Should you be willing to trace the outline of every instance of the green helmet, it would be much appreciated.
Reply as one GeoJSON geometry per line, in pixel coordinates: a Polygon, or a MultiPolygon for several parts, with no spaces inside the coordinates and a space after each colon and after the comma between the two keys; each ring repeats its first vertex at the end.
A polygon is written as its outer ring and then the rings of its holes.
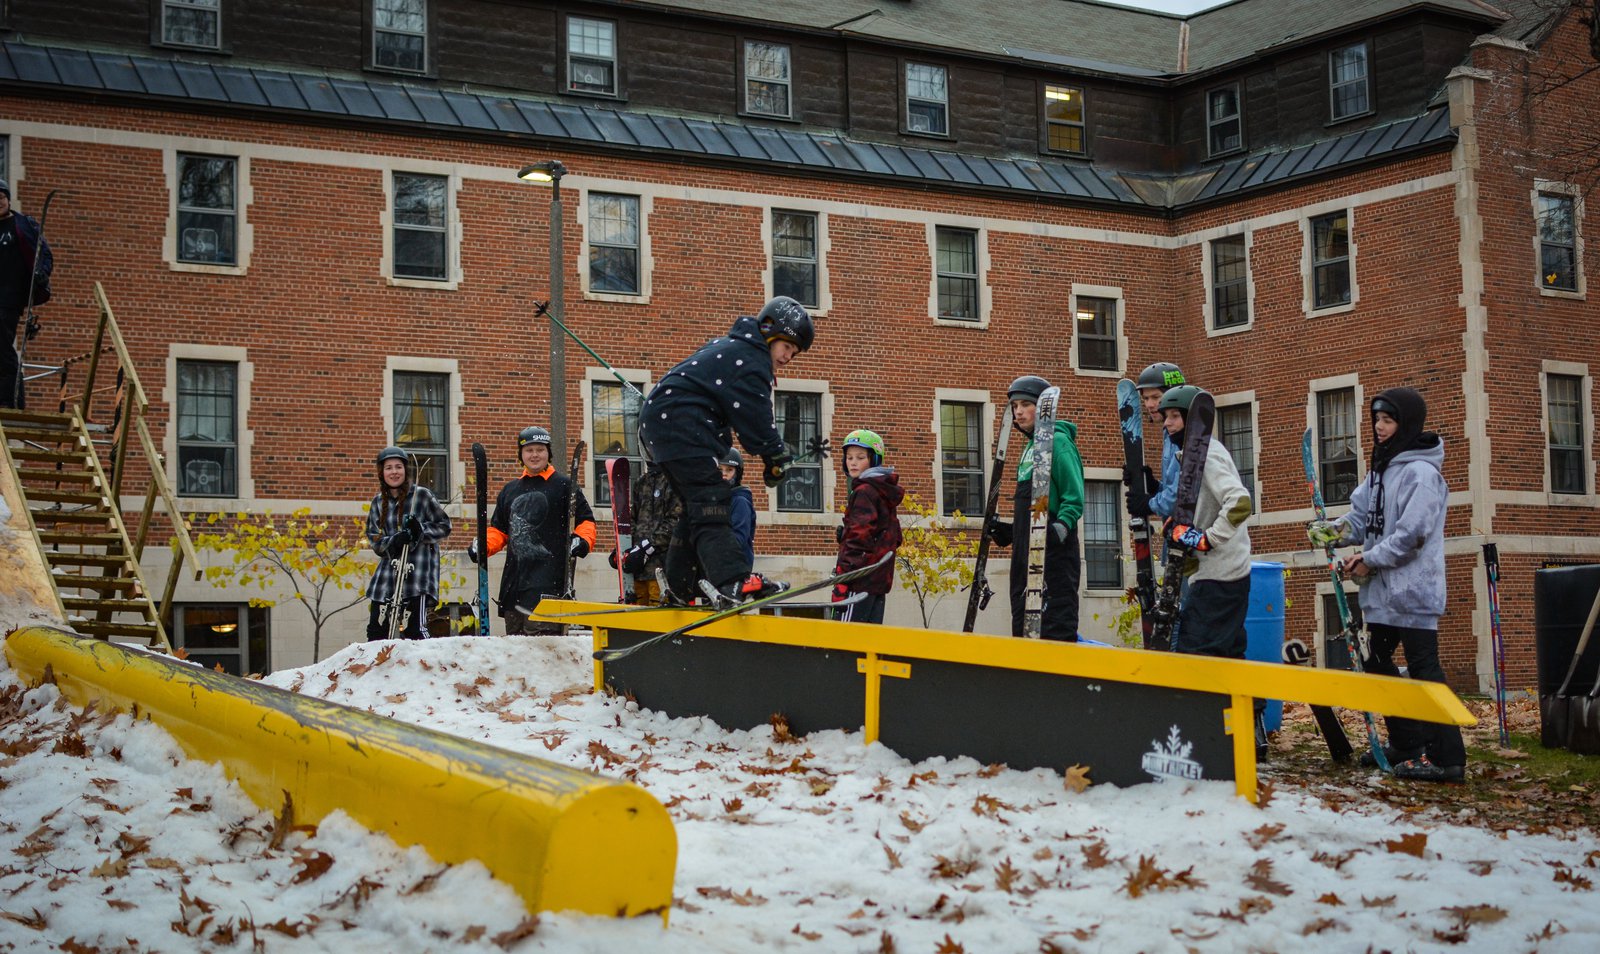
{"type": "Polygon", "coordinates": [[[850,432],[847,436],[844,443],[845,448],[854,446],[863,448],[869,452],[872,466],[880,466],[884,459],[884,446],[882,438],[873,431],[865,429],[858,429],[850,432]]]}
{"type": "Polygon", "coordinates": [[[1202,389],[1193,385],[1180,385],[1171,388],[1164,393],[1158,405],[1158,409],[1162,411],[1172,408],[1178,409],[1187,416],[1194,400],[1199,394],[1203,393],[1202,389]]]}
{"type": "Polygon", "coordinates": [[[1182,371],[1177,365],[1169,362],[1156,362],[1143,369],[1138,377],[1136,384],[1138,388],[1160,388],[1164,390],[1183,385],[1187,383],[1182,371]]]}

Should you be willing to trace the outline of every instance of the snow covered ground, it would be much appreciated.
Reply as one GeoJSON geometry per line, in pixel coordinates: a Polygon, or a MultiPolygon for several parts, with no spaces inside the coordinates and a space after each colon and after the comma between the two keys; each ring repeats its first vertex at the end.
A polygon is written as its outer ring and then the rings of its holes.
{"type": "Polygon", "coordinates": [[[1306,793],[1282,791],[1259,808],[1238,799],[1226,781],[1072,790],[1058,773],[1013,771],[961,759],[910,763],[854,734],[831,732],[793,741],[774,729],[730,733],[702,719],[673,720],[588,691],[587,643],[568,638],[440,639],[401,646],[381,663],[377,645],[356,645],[317,665],[273,674],[271,683],[638,783],[667,805],[675,821],[680,850],[671,925],[565,915],[528,918],[515,895],[475,863],[448,869],[336,816],[314,830],[289,830],[245,799],[214,767],[187,762],[161,730],[59,707],[54,686],[24,692],[9,671],[0,672],[0,950],[137,951],[513,951],[820,952],[1282,951],[1304,945],[1322,951],[1593,951],[1600,927],[1591,881],[1600,876],[1600,844],[1589,830],[1570,836],[1499,834],[1426,813],[1331,808],[1306,793]]]}

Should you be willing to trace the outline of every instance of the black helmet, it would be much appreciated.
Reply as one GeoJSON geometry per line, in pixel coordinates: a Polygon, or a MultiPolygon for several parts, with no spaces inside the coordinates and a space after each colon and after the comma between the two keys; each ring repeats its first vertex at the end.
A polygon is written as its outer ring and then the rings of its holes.
{"type": "Polygon", "coordinates": [[[743,483],[744,469],[742,455],[736,447],[730,446],[726,453],[720,456],[716,462],[721,466],[730,466],[735,468],[734,484],[739,485],[743,483]]]}
{"type": "Polygon", "coordinates": [[[777,339],[786,340],[796,345],[803,352],[809,350],[814,340],[814,330],[811,317],[804,307],[794,299],[786,296],[778,296],[768,301],[757,317],[758,327],[768,344],[777,339]]]}
{"type": "Polygon", "coordinates": [[[518,442],[519,453],[522,448],[530,444],[538,444],[548,447],[553,443],[550,433],[546,428],[539,426],[530,426],[525,428],[519,433],[518,442]]]}
{"type": "Polygon", "coordinates": [[[1136,382],[1137,388],[1160,388],[1164,390],[1183,385],[1187,383],[1182,371],[1177,365],[1169,362],[1156,362],[1146,367],[1139,375],[1136,382]]]}
{"type": "Polygon", "coordinates": [[[1015,379],[1008,390],[1008,402],[1021,399],[1037,403],[1043,392],[1051,386],[1047,380],[1039,376],[1033,375],[1025,375],[1015,379]]]}
{"type": "Polygon", "coordinates": [[[404,461],[409,466],[411,462],[409,454],[403,449],[397,446],[387,446],[376,455],[376,464],[380,472],[386,460],[397,459],[404,461]]]}
{"type": "Polygon", "coordinates": [[[1176,408],[1187,416],[1195,398],[1203,392],[1201,388],[1191,385],[1179,385],[1171,388],[1164,393],[1158,405],[1158,409],[1163,411],[1170,408],[1176,408]]]}

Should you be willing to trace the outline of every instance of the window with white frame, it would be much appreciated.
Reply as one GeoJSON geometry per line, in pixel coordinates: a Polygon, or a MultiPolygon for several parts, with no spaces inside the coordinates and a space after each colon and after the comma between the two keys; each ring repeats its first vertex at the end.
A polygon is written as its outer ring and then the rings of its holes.
{"type": "Polygon", "coordinates": [[[395,278],[443,281],[448,279],[448,181],[446,176],[394,172],[393,177],[393,270],[395,278]]]}
{"type": "Polygon", "coordinates": [[[186,660],[207,669],[221,667],[223,671],[238,676],[257,674],[264,675],[271,671],[270,644],[270,608],[263,606],[255,607],[245,603],[174,603],[172,634],[174,647],[184,649],[186,660]]]}
{"type": "Polygon", "coordinates": [[[1213,317],[1213,329],[1222,329],[1246,325],[1249,319],[1248,282],[1246,238],[1243,234],[1215,239],[1210,243],[1213,317]]]}
{"type": "Polygon", "coordinates": [[[791,74],[791,48],[787,44],[750,40],[744,45],[745,107],[747,112],[760,115],[787,118],[792,117],[791,74]]]}
{"type": "Polygon", "coordinates": [[[1547,405],[1550,488],[1552,494],[1583,494],[1587,493],[1584,400],[1584,379],[1577,375],[1548,373],[1545,380],[1547,405]]]}
{"type": "Polygon", "coordinates": [[[1216,406],[1216,433],[1223,446],[1228,450],[1243,484],[1255,504],[1255,511],[1259,513],[1262,509],[1256,485],[1256,460],[1253,409],[1250,403],[1216,406]]]}
{"type": "Polygon", "coordinates": [[[818,246],[818,217],[817,213],[778,210],[772,210],[772,294],[791,297],[810,308],[817,308],[819,267],[818,246]]]}
{"type": "Polygon", "coordinates": [[[635,195],[589,193],[588,208],[590,291],[600,293],[636,295],[640,289],[640,197],[635,195]]]}
{"type": "Polygon", "coordinates": [[[178,495],[195,497],[238,497],[238,438],[239,376],[237,362],[180,360],[176,364],[176,418],[178,495]]]}
{"type": "Polygon", "coordinates": [[[1208,91],[1206,95],[1206,109],[1208,156],[1216,156],[1243,148],[1240,86],[1236,83],[1208,91]]]}
{"type": "Polygon", "coordinates": [[[410,453],[415,464],[416,483],[431,490],[441,502],[453,499],[449,461],[452,445],[449,427],[450,374],[395,370],[393,376],[394,444],[410,453]]]}
{"type": "Polygon", "coordinates": [[[161,40],[168,44],[209,49],[220,49],[221,0],[161,0],[161,40]]]}
{"type": "Polygon", "coordinates": [[[427,17],[426,0],[373,0],[372,16],[373,32],[373,64],[378,67],[411,72],[424,72],[427,68],[427,17]]]}
{"type": "Polygon", "coordinates": [[[941,487],[941,514],[951,516],[958,512],[965,516],[978,516],[984,513],[986,503],[983,466],[984,448],[983,427],[986,405],[977,402],[939,401],[941,487]]]}
{"type": "Polygon", "coordinates": [[[1120,368],[1117,320],[1117,299],[1081,295],[1076,297],[1075,320],[1077,339],[1077,365],[1080,370],[1095,370],[1114,371],[1120,368]]]}
{"type": "Polygon", "coordinates": [[[906,97],[906,127],[909,132],[943,136],[949,133],[948,76],[946,67],[908,62],[905,67],[906,97]]]}
{"type": "Polygon", "coordinates": [[[1044,87],[1044,111],[1046,123],[1046,142],[1048,151],[1077,155],[1083,155],[1086,151],[1086,127],[1084,94],[1082,88],[1050,85],[1044,87]]]}
{"type": "Polygon", "coordinates": [[[606,475],[606,462],[624,457],[629,460],[630,482],[644,472],[644,461],[638,442],[639,416],[642,406],[640,395],[614,379],[589,381],[591,392],[591,445],[595,476],[595,506],[612,506],[610,485],[606,475]]]}
{"type": "Polygon", "coordinates": [[[1329,57],[1330,119],[1337,121],[1371,112],[1369,80],[1369,49],[1365,41],[1331,51],[1329,57]]]}
{"type": "Polygon", "coordinates": [[[942,318],[976,321],[980,318],[978,304],[978,232],[968,229],[935,227],[938,316],[942,318]]]}
{"type": "Polygon", "coordinates": [[[1354,387],[1317,392],[1317,441],[1320,484],[1325,503],[1329,505],[1348,503],[1359,480],[1359,448],[1358,419],[1354,387]]]}
{"type": "Polygon", "coordinates": [[[1352,284],[1348,210],[1341,211],[1311,218],[1313,308],[1321,309],[1350,304],[1352,284]]]}
{"type": "Polygon", "coordinates": [[[1578,291],[1576,209],[1577,198],[1573,195],[1541,191],[1537,193],[1536,208],[1539,248],[1540,286],[1549,290],[1578,291]]]}
{"type": "Polygon", "coordinates": [[[178,167],[177,217],[178,221],[178,261],[214,265],[237,265],[237,188],[238,160],[233,157],[179,153],[177,157],[178,167]]]}
{"type": "Polygon", "coordinates": [[[1084,480],[1084,510],[1081,526],[1086,586],[1091,589],[1123,589],[1121,485],[1117,480],[1084,480]]]}
{"type": "Polygon", "coordinates": [[[616,24],[612,21],[569,15],[567,37],[568,75],[567,90],[574,92],[614,95],[618,92],[617,77],[616,24]]]}
{"type": "Polygon", "coordinates": [[[780,483],[772,492],[778,511],[820,513],[823,509],[822,465],[820,459],[811,452],[821,438],[822,394],[817,392],[780,390],[774,391],[774,419],[788,452],[797,458],[810,454],[808,458],[791,465],[780,483]]]}

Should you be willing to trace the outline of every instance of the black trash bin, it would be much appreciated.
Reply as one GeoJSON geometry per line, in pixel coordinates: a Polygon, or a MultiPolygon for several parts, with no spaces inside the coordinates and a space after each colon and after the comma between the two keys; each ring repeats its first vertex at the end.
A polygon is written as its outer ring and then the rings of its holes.
{"type": "MultiPolygon", "coordinates": [[[[1534,584],[1535,642],[1539,691],[1541,696],[1554,694],[1561,686],[1597,592],[1600,592],[1600,565],[1540,569],[1536,571],[1534,584]]],[[[1600,630],[1592,637],[1568,689],[1569,693],[1587,693],[1594,684],[1600,665],[1600,630]]]]}

